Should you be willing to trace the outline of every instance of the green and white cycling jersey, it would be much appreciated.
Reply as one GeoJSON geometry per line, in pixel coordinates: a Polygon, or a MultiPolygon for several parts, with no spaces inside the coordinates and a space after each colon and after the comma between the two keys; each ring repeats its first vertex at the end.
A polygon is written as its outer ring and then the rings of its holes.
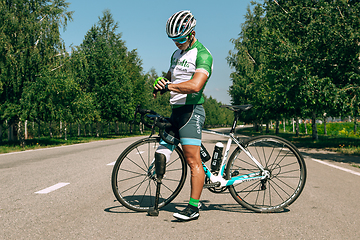
{"type": "MultiPolygon", "coordinates": [[[[196,72],[201,72],[207,75],[209,80],[211,75],[213,67],[213,59],[211,54],[207,48],[202,45],[199,41],[196,41],[189,50],[183,51],[179,49],[174,52],[171,58],[171,62],[169,71],[171,72],[171,82],[175,84],[187,81],[191,79],[196,72]]],[[[202,104],[204,101],[202,94],[206,84],[206,82],[203,87],[199,92],[190,94],[184,94],[178,93],[171,91],[170,103],[172,107],[176,107],[185,105],[202,104]]]]}

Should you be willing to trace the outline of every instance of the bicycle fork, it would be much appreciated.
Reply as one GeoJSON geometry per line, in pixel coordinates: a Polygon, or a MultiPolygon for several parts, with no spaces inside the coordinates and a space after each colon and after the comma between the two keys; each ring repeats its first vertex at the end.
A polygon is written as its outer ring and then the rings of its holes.
{"type": "Polygon", "coordinates": [[[155,170],[157,179],[156,180],[157,184],[156,191],[154,207],[150,208],[149,207],[148,214],[150,216],[158,216],[159,214],[158,203],[159,205],[160,190],[162,182],[163,177],[164,177],[166,165],[166,158],[163,154],[159,153],[155,153],[155,170]]]}

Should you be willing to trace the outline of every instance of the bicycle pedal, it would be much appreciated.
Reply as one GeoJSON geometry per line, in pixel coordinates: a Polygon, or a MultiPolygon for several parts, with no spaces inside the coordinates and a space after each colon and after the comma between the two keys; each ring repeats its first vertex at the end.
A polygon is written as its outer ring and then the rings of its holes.
{"type": "Polygon", "coordinates": [[[204,184],[203,188],[209,188],[220,187],[221,183],[219,182],[214,182],[216,183],[212,183],[204,184]]]}

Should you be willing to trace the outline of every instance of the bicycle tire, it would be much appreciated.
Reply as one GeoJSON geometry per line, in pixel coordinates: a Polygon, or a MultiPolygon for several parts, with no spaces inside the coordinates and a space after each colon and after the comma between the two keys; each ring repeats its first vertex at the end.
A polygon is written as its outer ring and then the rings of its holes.
{"type": "MultiPolygon", "coordinates": [[[[153,163],[155,151],[159,145],[160,137],[153,137],[142,139],[133,143],[122,152],[115,163],[112,174],[112,186],[113,192],[117,200],[125,207],[134,211],[144,212],[154,205],[156,189],[156,179],[155,168],[153,163]]],[[[179,194],[184,184],[187,173],[187,165],[182,151],[178,146],[171,155],[171,158],[166,165],[166,172],[162,181],[159,204],[159,208],[163,207],[168,204],[179,194]]]]}
{"type": "MultiPolygon", "coordinates": [[[[270,177],[263,180],[258,180],[246,181],[236,185],[229,186],[229,190],[232,196],[239,204],[248,209],[257,212],[279,212],[294,202],[300,195],[305,185],[306,179],[306,166],[303,158],[297,149],[293,144],[286,140],[276,136],[257,136],[246,141],[243,145],[251,154],[254,157],[261,163],[264,168],[270,172],[270,177]]],[[[238,147],[233,152],[226,166],[226,177],[229,179],[234,176],[239,176],[260,171],[253,161],[238,147]]]]}

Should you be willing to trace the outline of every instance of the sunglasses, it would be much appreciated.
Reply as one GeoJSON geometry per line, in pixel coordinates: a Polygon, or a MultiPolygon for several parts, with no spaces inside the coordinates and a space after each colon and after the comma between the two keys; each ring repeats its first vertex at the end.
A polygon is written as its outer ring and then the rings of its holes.
{"type": "Polygon", "coordinates": [[[189,37],[191,34],[191,32],[188,36],[175,39],[172,39],[173,41],[180,44],[184,44],[189,38],[189,37]]]}
{"type": "Polygon", "coordinates": [[[185,37],[177,39],[171,39],[175,42],[181,44],[185,43],[188,39],[188,37],[185,37]]]}

